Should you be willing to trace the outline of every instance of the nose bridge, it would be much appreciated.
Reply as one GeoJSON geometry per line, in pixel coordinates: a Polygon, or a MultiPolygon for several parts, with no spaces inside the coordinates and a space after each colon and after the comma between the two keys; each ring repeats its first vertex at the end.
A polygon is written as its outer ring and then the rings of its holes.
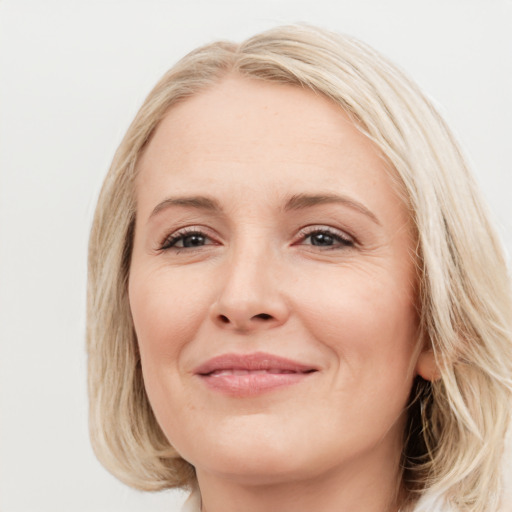
{"type": "Polygon", "coordinates": [[[248,243],[244,241],[234,250],[226,269],[227,274],[226,279],[225,293],[227,298],[231,296],[239,302],[257,302],[264,301],[269,295],[270,290],[266,289],[269,284],[269,278],[273,271],[274,258],[272,257],[270,249],[265,242],[248,243]]]}
{"type": "Polygon", "coordinates": [[[248,330],[279,325],[285,321],[288,315],[286,303],[277,279],[279,260],[278,256],[266,239],[254,236],[241,238],[231,247],[229,256],[226,260],[222,272],[222,280],[217,299],[212,309],[215,321],[221,325],[240,330],[248,330]]]}

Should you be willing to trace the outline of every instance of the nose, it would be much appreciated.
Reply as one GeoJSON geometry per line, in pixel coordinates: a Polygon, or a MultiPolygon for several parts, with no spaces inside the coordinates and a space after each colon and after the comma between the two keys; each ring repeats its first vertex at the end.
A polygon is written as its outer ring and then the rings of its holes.
{"type": "Polygon", "coordinates": [[[277,327],[285,323],[289,316],[289,308],[278,276],[279,272],[279,264],[271,257],[263,252],[245,251],[227,261],[219,276],[221,282],[218,295],[211,308],[212,319],[219,327],[245,333],[277,327]]]}

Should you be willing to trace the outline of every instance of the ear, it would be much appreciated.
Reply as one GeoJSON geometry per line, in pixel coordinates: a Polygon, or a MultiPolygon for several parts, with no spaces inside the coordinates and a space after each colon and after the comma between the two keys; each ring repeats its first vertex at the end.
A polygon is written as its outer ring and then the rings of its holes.
{"type": "Polygon", "coordinates": [[[433,350],[427,345],[421,352],[418,357],[415,370],[417,375],[421,376],[424,379],[432,382],[436,380],[440,379],[441,375],[437,364],[433,350]]]}

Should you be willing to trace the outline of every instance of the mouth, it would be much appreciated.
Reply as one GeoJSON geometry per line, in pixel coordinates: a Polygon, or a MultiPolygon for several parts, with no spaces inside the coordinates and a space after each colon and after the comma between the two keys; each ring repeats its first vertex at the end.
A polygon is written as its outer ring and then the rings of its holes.
{"type": "Polygon", "coordinates": [[[245,355],[233,354],[227,354],[213,358],[198,367],[194,372],[210,389],[237,397],[250,396],[274,390],[282,387],[300,383],[318,371],[316,367],[273,355],[262,353],[254,353],[245,355]]]}

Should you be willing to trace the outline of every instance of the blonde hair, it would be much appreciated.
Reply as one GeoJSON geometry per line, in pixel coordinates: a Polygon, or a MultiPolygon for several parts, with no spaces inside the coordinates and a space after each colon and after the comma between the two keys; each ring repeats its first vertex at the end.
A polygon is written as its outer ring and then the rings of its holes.
{"type": "Polygon", "coordinates": [[[359,128],[378,146],[392,168],[417,231],[420,325],[424,339],[432,345],[441,377],[433,383],[417,378],[410,397],[408,426],[404,441],[402,488],[405,498],[401,510],[410,510],[420,497],[440,496],[456,509],[476,512],[496,510],[499,499],[499,468],[511,399],[511,302],[507,270],[502,250],[465,161],[451,132],[428,100],[404,74],[369,47],[353,39],[306,25],[275,28],[253,37],[239,45],[227,42],[213,43],[191,52],[166,73],[144,102],[117,151],[101,191],[90,236],[87,329],[91,439],[96,454],[105,467],[128,485],[148,491],[195,484],[194,469],[173,449],[157,424],[145,392],[127,292],[135,214],[134,185],[139,157],[163,117],[173,105],[209,87],[228,74],[308,88],[331,99],[348,113],[359,128]]]}

